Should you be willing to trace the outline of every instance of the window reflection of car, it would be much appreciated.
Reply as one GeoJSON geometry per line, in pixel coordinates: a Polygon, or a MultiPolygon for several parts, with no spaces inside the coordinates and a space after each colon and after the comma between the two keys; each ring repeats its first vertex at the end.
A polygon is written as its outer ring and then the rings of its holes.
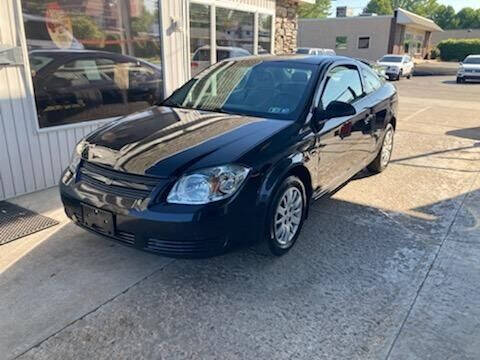
{"type": "Polygon", "coordinates": [[[137,111],[158,103],[163,99],[162,75],[160,67],[132,57],[108,52],[81,50],[36,50],[29,53],[30,63],[40,126],[45,127],[54,126],[90,120],[116,117],[137,111]]]}
{"type": "Polygon", "coordinates": [[[322,48],[313,48],[301,47],[303,48],[299,48],[296,50],[296,54],[312,55],[325,56],[335,56],[336,52],[332,49],[322,48]]]}
{"type": "MultiPolygon", "coordinates": [[[[210,66],[211,63],[210,46],[206,45],[199,48],[195,51],[192,58],[191,67],[192,76],[194,76],[210,66]]],[[[242,48],[237,47],[217,46],[216,51],[217,62],[225,59],[246,56],[252,55],[249,51],[242,48]]]]}
{"type": "Polygon", "coordinates": [[[311,201],[333,191],[365,167],[374,172],[382,172],[388,166],[393,148],[398,99],[396,88],[382,79],[369,67],[358,61],[343,57],[297,56],[254,56],[246,58],[222,61],[188,81],[159,106],[125,117],[89,134],[76,146],[71,163],[62,175],[60,191],[67,215],[78,225],[139,249],[175,256],[206,256],[255,241],[265,241],[274,255],[283,255],[294,246],[306,218],[311,201]]]}
{"type": "MultiPolygon", "coordinates": [[[[29,50],[42,49],[55,49],[58,47],[53,40],[48,32],[46,25],[47,21],[46,17],[24,13],[23,12],[23,17],[24,23],[25,33],[27,41],[27,46],[29,50]]],[[[71,38],[71,43],[68,49],[79,50],[83,50],[84,48],[83,44],[81,43],[72,35],[71,38]]]]}

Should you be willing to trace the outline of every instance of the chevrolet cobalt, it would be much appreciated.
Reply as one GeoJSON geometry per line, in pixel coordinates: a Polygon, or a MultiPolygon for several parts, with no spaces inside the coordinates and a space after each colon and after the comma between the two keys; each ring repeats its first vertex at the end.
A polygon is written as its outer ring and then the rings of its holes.
{"type": "Polygon", "coordinates": [[[381,172],[388,166],[392,152],[397,116],[397,92],[394,86],[385,82],[367,65],[349,58],[297,55],[282,57],[266,56],[229,59],[218,63],[193,78],[177,90],[160,105],[123,117],[96,130],[78,143],[70,164],[61,176],[60,191],[66,214],[79,226],[136,248],[171,256],[204,256],[220,253],[235,246],[264,240],[274,255],[283,255],[295,245],[308,212],[311,201],[334,190],[365,167],[374,172],[381,172]]]}

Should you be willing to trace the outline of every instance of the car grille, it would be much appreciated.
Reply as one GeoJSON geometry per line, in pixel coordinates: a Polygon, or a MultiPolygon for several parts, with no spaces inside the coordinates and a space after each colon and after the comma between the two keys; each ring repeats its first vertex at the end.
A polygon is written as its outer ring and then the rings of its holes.
{"type": "Polygon", "coordinates": [[[161,178],[131,174],[113,170],[87,162],[83,162],[79,170],[79,180],[89,185],[94,188],[109,194],[135,199],[144,199],[148,197],[156,186],[163,182],[161,178]]]}
{"type": "Polygon", "coordinates": [[[184,241],[174,240],[176,241],[157,239],[149,238],[146,243],[145,249],[149,251],[172,255],[183,255],[187,254],[192,255],[198,255],[221,252],[225,248],[227,244],[225,239],[216,239],[193,241],[184,241]]]}

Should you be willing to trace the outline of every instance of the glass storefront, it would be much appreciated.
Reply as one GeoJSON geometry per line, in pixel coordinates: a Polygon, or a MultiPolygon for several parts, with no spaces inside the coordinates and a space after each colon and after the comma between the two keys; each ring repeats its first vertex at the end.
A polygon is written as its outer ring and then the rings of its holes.
{"type": "Polygon", "coordinates": [[[259,28],[258,33],[258,54],[267,54],[271,52],[272,40],[272,16],[264,14],[259,14],[258,25],[259,28]]]}
{"type": "Polygon", "coordinates": [[[120,116],[154,105],[163,99],[163,85],[158,0],[22,0],[23,16],[40,128],[62,125],[120,116]]]}
{"type": "Polygon", "coordinates": [[[191,2],[189,10],[190,14],[190,44],[191,66],[191,75],[194,76],[212,64],[216,61],[255,54],[267,54],[271,53],[272,43],[272,15],[260,13],[258,13],[258,28],[255,27],[255,13],[225,8],[218,6],[212,7],[209,5],[193,2],[191,2]],[[211,32],[213,28],[215,32],[215,40],[214,49],[211,48],[211,32]],[[214,18],[214,24],[211,23],[211,11],[215,11],[214,18]],[[255,52],[255,45],[257,45],[257,52],[255,52]],[[258,37],[255,36],[255,32],[258,32],[258,37]],[[258,43],[254,44],[257,37],[258,43]]]}
{"type": "Polygon", "coordinates": [[[211,26],[210,15],[210,6],[201,4],[191,3],[190,6],[190,52],[192,57],[191,66],[191,74],[193,76],[207,67],[211,64],[211,52],[210,43],[211,39],[210,30],[211,26]]]}

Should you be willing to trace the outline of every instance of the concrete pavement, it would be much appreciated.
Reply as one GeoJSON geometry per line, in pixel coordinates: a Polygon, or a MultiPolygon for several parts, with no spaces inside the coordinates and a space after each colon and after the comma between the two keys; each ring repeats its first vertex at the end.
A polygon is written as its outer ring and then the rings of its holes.
{"type": "Polygon", "coordinates": [[[477,286],[480,276],[480,114],[478,108],[480,85],[456,85],[441,76],[400,81],[401,109],[393,161],[387,172],[374,176],[363,172],[332,196],[316,202],[296,247],[285,258],[266,257],[261,248],[244,249],[224,256],[200,260],[171,260],[123,247],[84,232],[67,223],[59,208],[55,189],[17,199],[18,203],[34,208],[42,204],[44,212],[62,221],[62,225],[3,246],[0,251],[0,352],[5,358],[38,359],[144,358],[171,359],[478,359],[480,355],[480,291],[477,286]]]}

